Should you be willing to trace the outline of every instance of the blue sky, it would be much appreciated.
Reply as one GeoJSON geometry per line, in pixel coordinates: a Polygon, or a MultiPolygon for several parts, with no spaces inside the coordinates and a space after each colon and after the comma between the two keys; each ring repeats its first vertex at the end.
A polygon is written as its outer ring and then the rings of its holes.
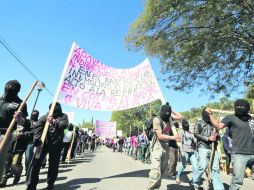
{"type": "MultiPolygon", "coordinates": [[[[94,0],[90,1],[86,0],[78,0],[74,1],[66,0],[53,0],[34,1],[29,0],[25,1],[0,1],[0,5],[1,9],[0,14],[0,37],[8,44],[35,75],[38,79],[43,81],[50,92],[55,93],[61,74],[63,68],[73,41],[76,42],[79,46],[101,62],[112,67],[119,68],[127,68],[132,67],[142,62],[146,57],[143,52],[132,52],[128,51],[125,45],[124,40],[131,24],[143,10],[143,0],[94,0]]],[[[0,87],[3,93],[4,84],[9,80],[14,79],[19,80],[22,86],[20,97],[24,98],[35,79],[16,61],[4,47],[0,43],[0,58],[1,74],[0,87]]],[[[199,89],[196,89],[190,94],[175,92],[166,88],[167,83],[159,79],[159,84],[166,100],[170,102],[174,110],[179,111],[186,111],[193,107],[197,107],[210,101],[208,96],[200,96],[199,89]]],[[[91,121],[91,117],[105,121],[110,120],[111,112],[98,112],[73,108],[68,106],[64,106],[64,111],[75,111],[75,124],[83,120],[91,121]]],[[[44,115],[48,110],[48,106],[54,97],[45,90],[43,90],[38,100],[36,108],[44,115]]],[[[157,78],[162,79],[158,60],[149,58],[157,78]]],[[[27,103],[29,113],[30,113],[37,94],[37,89],[32,95],[27,103]]],[[[219,100],[219,96],[214,101],[219,100]]]]}

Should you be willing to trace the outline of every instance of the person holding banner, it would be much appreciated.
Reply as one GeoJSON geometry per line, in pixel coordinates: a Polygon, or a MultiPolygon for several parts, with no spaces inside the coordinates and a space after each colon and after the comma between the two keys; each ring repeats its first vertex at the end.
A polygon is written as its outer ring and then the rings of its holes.
{"type": "MultiPolygon", "coordinates": [[[[39,158],[34,157],[29,169],[26,184],[27,182],[27,190],[35,190],[39,180],[39,174],[42,163],[47,153],[49,153],[49,163],[47,181],[48,184],[47,189],[53,189],[55,181],[57,178],[60,159],[63,141],[64,134],[64,130],[68,127],[69,122],[68,121],[68,116],[62,112],[61,105],[57,102],[54,109],[52,116],[48,116],[48,113],[39,118],[39,121],[35,124],[34,139],[35,152],[41,152],[39,158]],[[48,131],[45,142],[43,147],[41,147],[41,137],[47,120],[50,123],[48,131]]],[[[50,104],[49,109],[50,110],[52,104],[50,104]]]]}
{"type": "MultiPolygon", "coordinates": [[[[27,111],[27,107],[25,103],[25,105],[21,112],[17,112],[18,108],[22,101],[19,97],[18,94],[21,88],[21,84],[16,80],[11,80],[6,83],[4,90],[4,94],[0,99],[0,141],[2,149],[1,151],[0,158],[0,187],[5,187],[8,177],[8,170],[12,161],[12,157],[10,153],[10,149],[13,137],[11,135],[10,139],[8,139],[6,144],[2,146],[2,142],[9,126],[14,116],[16,119],[16,121],[15,125],[19,124],[20,125],[24,125],[26,120],[26,116],[28,115],[27,111]],[[4,177],[3,175],[4,172],[4,177]]],[[[13,127],[16,128],[16,126],[13,127]]],[[[19,136],[18,134],[17,137],[19,136]]]]}
{"type": "Polygon", "coordinates": [[[152,190],[159,189],[161,185],[161,181],[162,175],[165,175],[167,170],[168,154],[168,141],[171,140],[180,141],[180,137],[178,135],[172,136],[169,135],[170,127],[171,107],[167,104],[161,107],[160,113],[160,117],[155,117],[153,120],[153,130],[155,134],[153,137],[151,146],[152,150],[151,162],[151,169],[149,173],[149,179],[148,190],[152,190]]]}

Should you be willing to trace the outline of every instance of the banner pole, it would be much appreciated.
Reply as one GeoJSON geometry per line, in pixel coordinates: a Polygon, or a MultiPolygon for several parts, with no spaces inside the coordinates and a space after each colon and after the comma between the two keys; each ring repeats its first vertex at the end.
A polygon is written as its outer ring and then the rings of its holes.
{"type": "MultiPolygon", "coordinates": [[[[63,80],[64,80],[65,73],[68,68],[69,63],[71,59],[74,49],[76,45],[73,41],[73,43],[70,52],[67,59],[63,70],[61,76],[56,92],[54,97],[53,102],[50,109],[48,116],[52,116],[53,114],[54,109],[56,104],[57,99],[59,95],[63,80]]],[[[42,142],[40,151],[36,151],[36,154],[35,158],[38,159],[40,158],[41,151],[46,139],[47,134],[49,126],[49,121],[47,121],[44,128],[41,139],[41,143],[42,142]]]]}

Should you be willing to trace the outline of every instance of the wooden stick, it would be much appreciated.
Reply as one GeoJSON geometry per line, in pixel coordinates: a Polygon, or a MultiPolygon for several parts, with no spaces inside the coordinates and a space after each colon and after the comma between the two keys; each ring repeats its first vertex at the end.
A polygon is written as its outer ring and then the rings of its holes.
{"type": "Polygon", "coordinates": [[[74,127],[73,132],[72,138],[71,145],[69,148],[67,155],[68,163],[68,165],[71,159],[71,153],[74,142],[75,135],[76,131],[75,132],[76,127],[74,127]]]}
{"type": "MultiPolygon", "coordinates": [[[[212,112],[221,113],[229,114],[233,114],[236,112],[229,110],[223,110],[215,109],[211,109],[212,112]]],[[[248,115],[254,116],[254,114],[250,114],[248,115]]]]}
{"type": "MultiPolygon", "coordinates": [[[[14,116],[7,130],[5,135],[4,136],[2,143],[1,141],[0,150],[0,156],[3,150],[3,148],[10,139],[11,134],[16,121],[16,119],[14,116]]],[[[34,89],[38,82],[37,79],[33,84],[27,95],[20,105],[17,111],[22,111],[22,110],[24,107],[27,101],[34,89]]]]}
{"type": "MultiPolygon", "coordinates": [[[[213,164],[215,152],[215,142],[216,141],[212,142],[211,152],[209,161],[207,169],[207,174],[208,186],[208,190],[211,183],[212,183],[211,176],[213,164]]],[[[219,112],[218,119],[218,123],[222,112],[223,112],[223,104],[220,110],[217,110],[218,114],[219,112]]],[[[216,129],[214,126],[213,128],[213,133],[217,132],[216,131],[216,129]]],[[[217,145],[218,147],[218,144],[217,145]]]]}
{"type": "MultiPolygon", "coordinates": [[[[42,144],[41,142],[41,150],[42,150],[44,144],[46,139],[47,133],[49,128],[50,122],[47,120],[44,128],[43,131],[41,139],[42,144]]],[[[53,115],[54,110],[56,103],[55,101],[54,101],[51,106],[50,110],[47,117],[49,117],[53,115]]],[[[40,158],[41,151],[37,151],[36,150],[36,154],[35,158],[38,159],[40,158]]]]}

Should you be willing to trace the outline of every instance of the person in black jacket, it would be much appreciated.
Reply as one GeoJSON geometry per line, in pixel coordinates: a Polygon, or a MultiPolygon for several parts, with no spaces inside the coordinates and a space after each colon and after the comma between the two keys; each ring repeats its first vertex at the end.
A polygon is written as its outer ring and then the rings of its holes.
{"type": "MultiPolygon", "coordinates": [[[[26,184],[27,182],[27,190],[35,190],[39,180],[39,174],[42,163],[47,153],[49,153],[49,164],[47,182],[48,184],[47,189],[53,189],[55,181],[57,178],[60,159],[63,141],[64,134],[64,130],[68,127],[69,122],[68,121],[68,116],[62,112],[61,105],[57,102],[53,112],[52,116],[48,116],[48,114],[41,116],[39,120],[35,125],[34,136],[34,144],[36,151],[42,151],[38,160],[34,155],[33,161],[30,166],[28,174],[26,184]],[[41,138],[45,124],[48,119],[50,123],[48,131],[44,145],[41,148],[41,138]]],[[[51,106],[50,103],[49,110],[51,106]]]]}
{"type": "Polygon", "coordinates": [[[193,178],[193,184],[195,189],[198,189],[200,184],[201,178],[207,167],[209,163],[210,157],[212,150],[212,144],[214,141],[214,155],[211,170],[211,172],[213,184],[214,189],[219,190],[224,190],[224,188],[220,175],[220,167],[219,162],[220,160],[217,149],[217,144],[218,138],[217,133],[213,133],[212,128],[213,130],[213,126],[210,120],[208,113],[205,108],[202,112],[202,119],[197,122],[194,127],[195,130],[194,135],[197,139],[198,145],[198,153],[199,157],[198,158],[199,164],[197,174],[195,178],[193,178]]]}
{"type": "MultiPolygon", "coordinates": [[[[14,116],[15,118],[16,116],[16,122],[14,127],[14,131],[17,127],[17,124],[21,125],[25,125],[26,121],[26,116],[28,115],[27,110],[27,106],[25,105],[21,112],[17,111],[22,101],[19,97],[18,94],[21,88],[21,84],[16,80],[11,80],[6,83],[3,96],[0,99],[0,143],[3,141],[4,137],[9,126],[14,116]]],[[[8,140],[7,138],[7,143],[3,146],[2,151],[0,155],[0,187],[5,187],[9,174],[8,174],[10,167],[12,161],[11,146],[13,139],[13,132],[8,140]]],[[[18,134],[17,137],[19,136],[18,134]]]]}
{"type": "Polygon", "coordinates": [[[27,176],[28,169],[32,159],[33,155],[33,150],[34,148],[33,143],[34,131],[34,127],[38,120],[39,116],[39,112],[38,110],[34,110],[31,114],[30,119],[30,134],[28,138],[28,143],[25,153],[25,160],[26,174],[27,176]]]}

